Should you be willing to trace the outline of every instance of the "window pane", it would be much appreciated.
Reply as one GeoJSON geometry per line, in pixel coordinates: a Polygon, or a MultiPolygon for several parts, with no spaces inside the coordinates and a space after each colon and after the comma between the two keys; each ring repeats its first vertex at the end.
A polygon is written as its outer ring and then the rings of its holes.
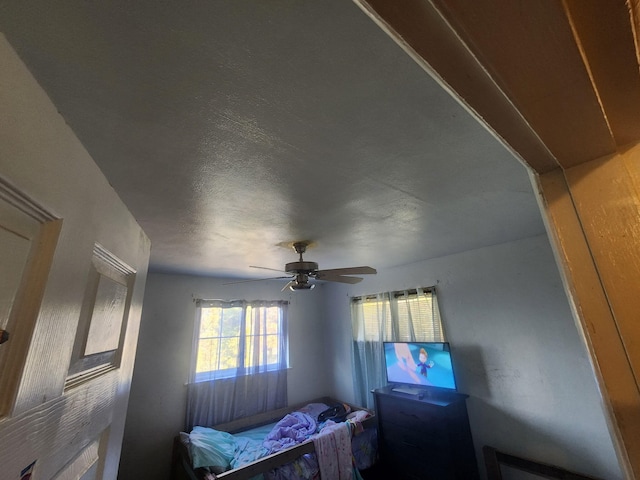
{"type": "Polygon", "coordinates": [[[365,339],[376,339],[380,338],[381,330],[380,332],[381,324],[378,317],[379,302],[367,302],[363,305],[364,317],[365,339]]]}
{"type": "MultiPolygon", "coordinates": [[[[409,325],[409,312],[408,303],[405,299],[401,299],[398,303],[398,341],[411,341],[411,333],[409,325]]],[[[416,305],[411,305],[410,309],[411,308],[416,308],[416,305]]]]}
{"type": "Polygon", "coordinates": [[[390,306],[388,301],[381,301],[372,300],[364,302],[363,307],[364,330],[365,332],[364,339],[377,341],[381,338],[384,340],[389,340],[393,338],[391,320],[390,306]]]}
{"type": "Polygon", "coordinates": [[[239,301],[234,303],[220,301],[220,306],[201,306],[199,310],[200,314],[195,365],[194,380],[201,381],[216,378],[232,377],[240,373],[255,373],[262,370],[263,365],[278,369],[281,365],[278,359],[287,357],[286,342],[281,337],[285,316],[284,306],[262,307],[255,307],[239,301]],[[250,367],[258,368],[251,372],[250,367]],[[237,357],[242,353],[242,358],[237,357]]]}
{"type": "Polygon", "coordinates": [[[266,340],[267,348],[267,364],[274,364],[278,363],[279,359],[278,352],[278,348],[279,344],[277,335],[268,335],[266,340]]]}
{"type": "Polygon", "coordinates": [[[357,335],[365,341],[408,341],[413,339],[420,341],[444,341],[443,337],[440,319],[432,292],[418,296],[414,293],[406,296],[397,296],[397,318],[391,319],[391,309],[389,300],[364,299],[360,301],[362,309],[362,324],[358,324],[355,332],[364,332],[363,336],[357,335]]]}
{"type": "Polygon", "coordinates": [[[254,326],[255,319],[254,318],[255,313],[256,315],[256,311],[253,307],[249,306],[246,309],[245,332],[245,336],[251,335],[253,334],[254,326]]]}
{"type": "Polygon", "coordinates": [[[226,308],[222,310],[222,324],[221,337],[240,337],[240,329],[243,309],[240,307],[235,307],[233,308],[226,308]]]}
{"type": "Polygon", "coordinates": [[[245,336],[254,335],[264,333],[264,313],[265,309],[259,307],[255,308],[248,306],[246,311],[246,315],[245,336]]]}
{"type": "Polygon", "coordinates": [[[264,366],[274,364],[278,364],[279,354],[279,342],[278,335],[261,335],[259,336],[252,336],[247,338],[247,347],[245,353],[245,367],[264,366]]]}
{"type": "Polygon", "coordinates": [[[246,338],[247,348],[245,351],[245,367],[251,367],[259,366],[262,364],[263,348],[263,336],[251,336],[246,338]]]}
{"type": "Polygon", "coordinates": [[[218,359],[218,353],[219,339],[208,339],[206,340],[200,340],[198,347],[196,366],[196,373],[212,371],[217,369],[218,359]]]}
{"type": "Polygon", "coordinates": [[[280,318],[280,309],[277,307],[271,307],[267,309],[266,324],[266,334],[279,334],[280,318]]]}
{"type": "Polygon", "coordinates": [[[220,364],[219,369],[239,368],[239,337],[233,337],[229,338],[220,338],[220,364]]]}
{"type": "Polygon", "coordinates": [[[255,337],[251,336],[246,338],[246,343],[247,347],[244,354],[244,367],[247,368],[255,366],[253,361],[255,350],[254,351],[255,345],[254,347],[255,337]]]}
{"type": "Polygon", "coordinates": [[[209,308],[202,308],[201,311],[200,327],[199,338],[219,336],[220,329],[221,309],[217,307],[213,307],[209,308]]]}

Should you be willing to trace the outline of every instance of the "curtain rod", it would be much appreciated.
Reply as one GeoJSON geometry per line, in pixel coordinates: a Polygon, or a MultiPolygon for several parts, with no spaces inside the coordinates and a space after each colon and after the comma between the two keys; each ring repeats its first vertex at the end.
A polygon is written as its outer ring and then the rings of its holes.
{"type": "MultiPolygon", "coordinates": [[[[352,297],[352,301],[354,302],[370,300],[377,300],[378,296],[384,293],[388,293],[387,291],[382,293],[374,294],[356,297],[352,297]]],[[[393,293],[394,298],[405,296],[405,292],[410,295],[418,295],[417,289],[410,289],[401,292],[397,291],[393,293]]],[[[424,293],[435,293],[435,286],[432,287],[428,287],[422,288],[424,293]]]]}
{"type": "Polygon", "coordinates": [[[229,304],[236,303],[242,303],[246,304],[259,303],[289,304],[290,302],[287,300],[246,300],[238,299],[230,300],[212,299],[196,298],[194,297],[193,301],[197,303],[225,303],[229,304]]]}

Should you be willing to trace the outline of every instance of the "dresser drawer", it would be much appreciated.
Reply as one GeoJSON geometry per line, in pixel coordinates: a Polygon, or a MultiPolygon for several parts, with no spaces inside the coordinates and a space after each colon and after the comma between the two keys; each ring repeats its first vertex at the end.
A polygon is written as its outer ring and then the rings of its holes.
{"type": "Polygon", "coordinates": [[[415,401],[405,401],[393,399],[385,397],[378,398],[379,415],[383,422],[388,422],[400,425],[410,425],[422,428],[441,428],[444,420],[442,412],[415,401]]]}
{"type": "Polygon", "coordinates": [[[427,457],[424,450],[407,446],[395,445],[385,449],[385,463],[394,473],[397,478],[406,479],[433,480],[441,480],[456,479],[455,469],[451,468],[450,459],[437,455],[436,452],[430,451],[427,457]]]}
{"type": "Polygon", "coordinates": [[[387,423],[382,434],[385,446],[396,447],[401,447],[410,450],[421,451],[420,455],[424,457],[443,456],[447,457],[451,451],[449,439],[446,430],[437,431],[432,429],[428,430],[421,429],[418,427],[410,427],[387,423]]]}
{"type": "Polygon", "coordinates": [[[381,463],[393,473],[393,478],[399,480],[478,480],[479,477],[465,403],[466,396],[454,393],[434,395],[428,398],[411,398],[407,395],[393,392],[390,386],[374,391],[377,420],[378,418],[380,457],[381,463]]]}

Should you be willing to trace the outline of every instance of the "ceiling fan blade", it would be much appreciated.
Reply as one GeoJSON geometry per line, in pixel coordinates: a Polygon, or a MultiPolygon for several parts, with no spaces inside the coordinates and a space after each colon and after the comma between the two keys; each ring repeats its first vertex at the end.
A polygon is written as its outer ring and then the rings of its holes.
{"type": "Polygon", "coordinates": [[[288,273],[282,270],[269,268],[267,267],[253,266],[249,266],[249,268],[254,268],[267,270],[279,272],[284,273],[288,273]]]}
{"type": "Polygon", "coordinates": [[[224,283],[221,285],[230,285],[246,283],[253,282],[269,280],[282,279],[287,279],[292,278],[289,276],[283,276],[279,277],[272,277],[268,278],[252,279],[243,280],[232,282],[224,283]]]}
{"type": "Polygon", "coordinates": [[[316,273],[319,273],[333,275],[351,275],[372,274],[376,274],[377,270],[371,267],[367,266],[361,266],[357,267],[352,267],[333,269],[324,270],[320,270],[316,273]]]}
{"type": "Polygon", "coordinates": [[[334,274],[326,274],[326,271],[319,271],[314,277],[319,280],[334,282],[346,283],[351,284],[355,284],[361,282],[363,279],[359,277],[338,275],[334,274]]]}

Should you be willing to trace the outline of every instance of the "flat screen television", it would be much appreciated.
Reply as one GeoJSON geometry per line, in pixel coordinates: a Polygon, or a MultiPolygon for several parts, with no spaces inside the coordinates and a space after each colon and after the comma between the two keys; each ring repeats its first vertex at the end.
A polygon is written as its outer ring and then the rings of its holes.
{"type": "Polygon", "coordinates": [[[457,391],[449,343],[445,342],[384,342],[384,349],[387,383],[393,386],[393,390],[416,395],[429,390],[457,391]]]}

